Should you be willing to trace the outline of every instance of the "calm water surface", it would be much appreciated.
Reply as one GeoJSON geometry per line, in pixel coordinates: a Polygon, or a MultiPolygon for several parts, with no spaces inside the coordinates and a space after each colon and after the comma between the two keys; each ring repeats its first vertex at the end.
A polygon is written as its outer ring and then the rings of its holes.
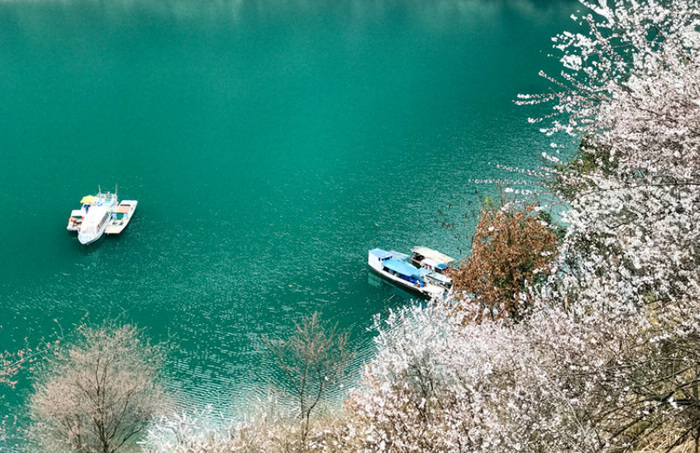
{"type": "MultiPolygon", "coordinates": [[[[440,209],[456,218],[480,204],[471,179],[502,177],[494,163],[532,168],[549,142],[526,119],[537,111],[512,105],[518,92],[538,92],[546,87],[536,73],[556,64],[548,57],[551,35],[568,27],[575,5],[567,1],[487,0],[137,0],[0,2],[0,232],[0,350],[17,348],[43,337],[50,339],[84,321],[96,324],[112,317],[144,326],[156,341],[173,335],[179,345],[170,358],[174,385],[192,402],[227,405],[241,399],[269,376],[273,365],[258,352],[260,335],[286,335],[301,317],[315,311],[353,332],[353,345],[367,352],[373,335],[366,330],[375,314],[409,303],[407,294],[370,277],[366,265],[367,250],[376,246],[404,250],[421,243],[462,258],[466,252],[438,222],[440,209]],[[137,215],[125,233],[83,248],[65,229],[68,215],[85,195],[118,185],[120,198],[139,199],[137,215]]],[[[7,392],[0,413],[18,413],[28,385],[20,382],[17,392],[7,392]]],[[[467,237],[475,222],[470,217],[457,223],[467,237]]]]}

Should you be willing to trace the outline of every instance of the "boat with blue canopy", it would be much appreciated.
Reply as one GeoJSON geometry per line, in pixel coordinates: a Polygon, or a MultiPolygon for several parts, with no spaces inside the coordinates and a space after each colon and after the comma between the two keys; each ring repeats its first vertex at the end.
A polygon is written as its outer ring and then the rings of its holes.
{"type": "Polygon", "coordinates": [[[378,248],[369,251],[368,256],[368,263],[370,268],[386,279],[394,283],[429,297],[440,297],[451,287],[449,279],[442,275],[437,273],[434,269],[422,268],[416,268],[409,261],[409,256],[399,252],[393,251],[388,251],[378,248]]]}

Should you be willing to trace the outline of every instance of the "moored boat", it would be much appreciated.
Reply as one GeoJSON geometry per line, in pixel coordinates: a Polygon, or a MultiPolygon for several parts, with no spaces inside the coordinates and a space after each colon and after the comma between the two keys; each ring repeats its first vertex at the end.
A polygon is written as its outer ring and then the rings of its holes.
{"type": "Polygon", "coordinates": [[[418,246],[411,249],[413,255],[410,260],[418,266],[433,270],[441,274],[445,274],[449,267],[455,263],[455,259],[440,252],[423,246],[418,246]]]}
{"type": "Polygon", "coordinates": [[[117,206],[114,212],[112,212],[111,217],[105,230],[105,234],[111,235],[112,234],[120,234],[128,225],[132,218],[138,203],[138,200],[122,200],[117,206]]]}
{"type": "Polygon", "coordinates": [[[443,275],[439,274],[434,270],[423,268],[417,268],[408,262],[409,256],[399,252],[393,251],[386,251],[382,249],[376,248],[369,251],[368,256],[368,263],[370,268],[386,279],[398,285],[417,292],[428,297],[439,297],[449,290],[449,278],[443,275]]]}
{"type": "Polygon", "coordinates": [[[94,206],[89,209],[88,213],[82,223],[78,232],[78,239],[81,244],[86,245],[94,242],[102,236],[108,224],[111,217],[111,210],[106,206],[94,206]]]}
{"type": "Polygon", "coordinates": [[[85,197],[80,201],[84,203],[85,215],[80,224],[78,231],[78,239],[81,244],[87,245],[99,239],[105,231],[111,217],[112,212],[117,208],[117,193],[103,193],[98,189],[98,195],[85,197]]]}

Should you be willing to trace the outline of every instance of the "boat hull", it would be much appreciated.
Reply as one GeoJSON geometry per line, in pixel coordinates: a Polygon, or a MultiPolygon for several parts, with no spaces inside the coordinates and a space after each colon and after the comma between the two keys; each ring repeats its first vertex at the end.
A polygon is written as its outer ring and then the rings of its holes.
{"type": "Polygon", "coordinates": [[[437,297],[441,297],[446,292],[442,289],[437,287],[430,288],[426,287],[421,288],[416,285],[402,279],[396,277],[382,270],[378,270],[372,267],[371,270],[377,275],[381,277],[385,280],[399,287],[428,298],[437,297]]]}
{"type": "Polygon", "coordinates": [[[94,233],[88,234],[83,233],[80,229],[78,233],[78,238],[79,242],[83,245],[87,245],[91,244],[95,242],[102,237],[106,229],[106,225],[94,233]]]}
{"type": "Polygon", "coordinates": [[[102,235],[103,234],[98,234],[100,235],[85,237],[80,237],[78,238],[79,242],[83,245],[89,245],[93,243],[99,239],[102,235]]]}
{"type": "Polygon", "coordinates": [[[371,270],[386,280],[401,287],[412,291],[428,298],[437,297],[441,297],[445,294],[445,289],[441,287],[423,282],[410,281],[404,276],[387,271],[381,263],[384,261],[375,256],[370,252],[368,259],[368,265],[370,266],[371,270]]]}
{"type": "Polygon", "coordinates": [[[78,239],[81,244],[88,245],[98,240],[104,233],[111,217],[111,210],[105,206],[101,208],[92,208],[83,224],[78,232],[78,239]]]}

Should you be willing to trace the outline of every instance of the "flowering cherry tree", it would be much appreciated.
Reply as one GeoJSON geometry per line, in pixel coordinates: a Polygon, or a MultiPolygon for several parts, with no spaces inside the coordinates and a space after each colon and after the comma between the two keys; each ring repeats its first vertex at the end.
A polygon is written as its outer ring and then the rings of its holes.
{"type": "Polygon", "coordinates": [[[554,188],[569,206],[564,218],[567,227],[554,268],[545,285],[531,290],[539,308],[517,325],[506,320],[473,324],[450,304],[407,309],[378,322],[378,354],[365,371],[364,386],[354,393],[349,403],[365,451],[672,451],[677,448],[700,449],[700,291],[700,102],[700,1],[580,0],[588,12],[574,18],[587,32],[560,34],[553,42],[562,55],[563,72],[555,77],[544,74],[556,87],[552,94],[521,96],[520,104],[553,102],[553,116],[532,121],[544,123],[543,131],[553,136],[562,132],[580,141],[579,155],[574,162],[564,162],[556,155],[544,155],[554,164],[549,171],[554,188]]]}
{"type": "MultiPolygon", "coordinates": [[[[641,170],[653,175],[686,178],[698,175],[698,127],[700,119],[700,81],[697,74],[700,69],[697,53],[700,49],[700,2],[693,0],[680,2],[620,0],[579,0],[591,12],[575,19],[588,27],[588,34],[565,32],[554,38],[555,48],[562,52],[561,61],[563,68],[559,78],[541,74],[555,84],[555,91],[542,95],[521,95],[520,104],[554,102],[553,121],[542,130],[551,135],[561,131],[583,139],[583,151],[604,157],[612,163],[620,174],[641,170]]],[[[537,123],[546,119],[532,119],[537,123]]]]}
{"type": "Polygon", "coordinates": [[[29,399],[29,415],[32,422],[28,433],[44,451],[67,451],[111,453],[133,450],[135,440],[145,431],[151,419],[168,405],[165,390],[159,379],[165,352],[161,345],[152,345],[144,339],[140,329],[131,325],[113,326],[108,324],[102,328],[81,327],[76,342],[55,349],[45,358],[34,382],[34,390],[29,399]]]}
{"type": "Polygon", "coordinates": [[[353,426],[364,443],[361,451],[499,452],[504,451],[599,451],[612,439],[605,411],[625,398],[611,373],[627,343],[610,341],[620,330],[616,324],[598,316],[582,322],[571,314],[555,311],[541,311],[529,318],[528,322],[513,324],[506,321],[464,324],[463,311],[450,312],[443,304],[433,304],[425,308],[418,306],[408,308],[377,321],[379,353],[365,371],[364,386],[355,392],[349,402],[353,426]]]}
{"type": "Polygon", "coordinates": [[[585,310],[621,327],[612,340],[627,345],[607,367],[606,385],[617,389],[624,398],[614,405],[606,405],[607,416],[600,420],[607,429],[606,446],[670,450],[692,440],[697,450],[700,440],[700,419],[687,408],[695,404],[699,363],[693,345],[697,340],[697,314],[700,302],[700,228],[700,159],[700,2],[693,0],[682,2],[580,0],[591,11],[580,19],[588,28],[589,34],[564,33],[555,39],[555,46],[563,52],[561,77],[550,79],[560,88],[554,95],[522,97],[523,103],[554,101],[555,120],[542,130],[550,135],[563,131],[580,139],[580,160],[564,165],[554,156],[555,167],[552,173],[570,207],[564,218],[568,223],[567,234],[562,244],[556,270],[542,293],[543,304],[563,305],[573,312],[585,310]]]}
{"type": "Polygon", "coordinates": [[[438,452],[566,451],[585,452],[650,450],[667,452],[679,445],[700,444],[699,386],[700,317],[697,304],[677,304],[662,311],[606,309],[591,311],[579,305],[566,312],[553,309],[542,309],[517,325],[506,321],[465,324],[464,311],[451,311],[442,302],[424,306],[409,307],[376,322],[378,354],[365,370],[363,386],[354,391],[347,402],[350,415],[348,430],[358,442],[351,451],[376,452],[438,452]]]}
{"type": "Polygon", "coordinates": [[[563,72],[556,78],[547,76],[558,88],[553,94],[521,97],[521,103],[554,102],[554,120],[542,130],[550,135],[563,131],[580,139],[581,160],[564,167],[556,156],[546,156],[558,165],[551,174],[558,180],[556,186],[571,206],[564,219],[570,224],[560,255],[558,271],[549,289],[567,302],[574,296],[587,301],[631,303],[640,306],[651,301],[671,301],[690,294],[698,295],[699,232],[700,208],[700,66],[700,2],[693,0],[682,2],[580,0],[591,12],[577,19],[588,27],[589,33],[564,33],[555,38],[555,47],[562,51],[563,72]]]}

